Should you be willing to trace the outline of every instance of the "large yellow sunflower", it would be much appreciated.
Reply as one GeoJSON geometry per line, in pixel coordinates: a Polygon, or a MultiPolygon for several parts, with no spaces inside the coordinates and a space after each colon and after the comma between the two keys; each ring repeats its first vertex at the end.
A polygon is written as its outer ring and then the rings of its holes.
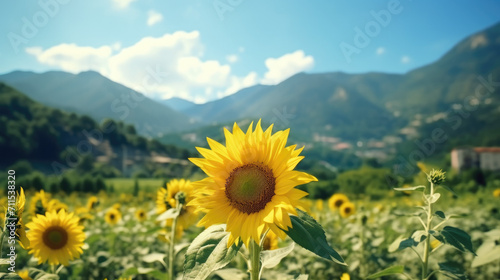
{"type": "Polygon", "coordinates": [[[115,225],[121,220],[122,216],[121,212],[115,208],[112,207],[107,211],[105,215],[105,222],[111,225],[115,225]]]}
{"type": "Polygon", "coordinates": [[[83,227],[78,224],[79,219],[71,213],[66,213],[65,209],[58,212],[53,211],[48,212],[44,215],[37,215],[27,226],[29,229],[27,236],[30,241],[30,249],[29,253],[34,255],[40,264],[47,261],[49,264],[54,265],[62,264],[67,266],[70,260],[77,258],[83,253],[82,246],[84,245],[85,235],[83,231],[83,227]]]}
{"type": "Polygon", "coordinates": [[[196,206],[198,211],[207,213],[198,224],[202,226],[209,226],[215,224],[227,224],[226,231],[230,232],[228,246],[236,242],[243,241],[248,248],[252,239],[259,244],[262,235],[266,230],[270,229],[283,239],[286,235],[282,230],[287,230],[292,227],[289,214],[297,214],[295,209],[299,203],[300,199],[308,194],[294,187],[317,180],[315,177],[306,173],[293,170],[303,157],[299,155],[303,148],[296,149],[296,145],[285,147],[290,129],[272,134],[272,125],[264,132],[259,121],[254,131],[252,122],[245,134],[235,122],[232,133],[225,129],[226,146],[207,137],[208,143],[211,149],[196,148],[204,158],[190,158],[192,162],[203,170],[209,177],[197,182],[192,183],[196,192],[196,197],[188,205],[196,206]]]}
{"type": "Polygon", "coordinates": [[[340,193],[336,193],[331,196],[328,201],[328,205],[331,210],[336,210],[340,208],[342,204],[349,201],[348,197],[345,195],[340,193]]]}

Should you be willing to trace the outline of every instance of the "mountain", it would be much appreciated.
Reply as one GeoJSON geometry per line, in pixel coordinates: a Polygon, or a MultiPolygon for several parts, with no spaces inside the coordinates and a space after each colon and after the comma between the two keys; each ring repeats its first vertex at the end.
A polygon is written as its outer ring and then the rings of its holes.
{"type": "Polygon", "coordinates": [[[96,72],[90,71],[73,74],[57,71],[46,72],[40,74],[32,72],[15,71],[0,76],[0,80],[24,93],[31,98],[45,105],[82,114],[86,114],[99,121],[109,118],[133,124],[137,129],[139,133],[152,136],[162,133],[182,130],[191,127],[192,124],[187,116],[156,102],[133,90],[106,78],[96,72]]]}
{"type": "MultiPolygon", "coordinates": [[[[484,30],[467,37],[455,46],[437,61],[409,72],[405,75],[403,81],[384,97],[384,102],[389,102],[392,107],[407,114],[424,113],[434,113],[447,109],[453,104],[457,103],[463,105],[467,98],[473,98],[477,87],[485,85],[484,81],[491,75],[493,81],[498,81],[500,76],[500,22],[484,30]]],[[[494,93],[490,91],[490,97],[494,97],[494,93]]]]}
{"type": "Polygon", "coordinates": [[[195,105],[195,103],[189,101],[181,98],[175,97],[167,99],[159,100],[156,101],[167,106],[179,112],[185,111],[195,105]]]}
{"type": "Polygon", "coordinates": [[[194,118],[212,123],[261,118],[297,129],[305,133],[318,132],[353,139],[359,137],[379,137],[404,126],[412,121],[419,114],[431,116],[448,110],[454,106],[467,106],[466,102],[484,102],[498,104],[500,100],[492,93],[483,90],[491,90],[500,75],[500,23],[465,38],[437,61],[404,74],[371,73],[357,74],[348,74],[340,72],[313,74],[299,73],[274,86],[255,86],[241,90],[233,95],[214,101],[191,107],[183,112],[194,118]],[[479,100],[474,99],[476,87],[482,87],[484,94],[479,100]]]}
{"type": "Polygon", "coordinates": [[[165,169],[170,164],[187,164],[186,160],[190,155],[189,151],[170,145],[164,145],[155,140],[150,140],[136,133],[135,127],[118,121],[108,120],[99,124],[89,117],[66,112],[48,107],[37,102],[11,87],[0,82],[0,155],[0,170],[18,161],[27,160],[44,173],[51,174],[75,168],[86,158],[90,158],[91,166],[98,162],[100,166],[95,165],[95,172],[100,173],[113,168],[122,170],[122,175],[128,175],[132,171],[156,164],[165,169]]]}
{"type": "Polygon", "coordinates": [[[257,85],[243,89],[234,94],[215,101],[208,102],[204,104],[197,104],[185,110],[184,113],[199,120],[204,120],[207,122],[224,122],[236,120],[241,118],[256,115],[245,111],[247,106],[252,104],[258,100],[265,97],[268,90],[272,88],[271,86],[257,85]]]}

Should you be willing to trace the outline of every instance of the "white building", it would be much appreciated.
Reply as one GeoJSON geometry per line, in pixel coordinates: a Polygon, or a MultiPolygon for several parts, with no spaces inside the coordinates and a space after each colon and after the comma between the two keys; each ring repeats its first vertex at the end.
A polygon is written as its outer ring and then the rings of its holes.
{"type": "Polygon", "coordinates": [[[500,147],[478,147],[474,148],[461,148],[453,149],[451,153],[451,162],[452,166],[455,170],[460,171],[473,168],[480,168],[481,170],[496,171],[500,171],[500,147]]]}

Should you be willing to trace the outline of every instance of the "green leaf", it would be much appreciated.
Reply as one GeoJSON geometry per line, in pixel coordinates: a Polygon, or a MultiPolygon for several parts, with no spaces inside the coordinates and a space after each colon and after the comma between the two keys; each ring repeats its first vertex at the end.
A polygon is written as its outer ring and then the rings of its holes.
{"type": "Polygon", "coordinates": [[[166,256],[166,254],[156,253],[153,253],[146,255],[143,257],[143,261],[147,263],[152,263],[156,261],[161,262],[159,263],[164,263],[164,259],[166,256]]]}
{"type": "Polygon", "coordinates": [[[161,214],[156,218],[156,221],[165,221],[169,219],[173,219],[179,215],[180,211],[179,211],[175,208],[171,208],[161,214]]]}
{"type": "Polygon", "coordinates": [[[497,244],[498,236],[500,236],[500,229],[494,229],[484,234],[488,237],[481,245],[477,250],[477,257],[474,258],[472,262],[472,267],[478,267],[492,262],[500,259],[500,245],[497,244]]]}
{"type": "Polygon", "coordinates": [[[455,196],[458,197],[458,196],[450,187],[443,185],[439,185],[439,187],[441,187],[450,192],[455,196]]]}
{"type": "Polygon", "coordinates": [[[291,244],[286,247],[278,249],[262,251],[260,257],[260,258],[262,265],[261,269],[266,268],[272,268],[279,264],[281,260],[285,257],[291,252],[293,251],[295,242],[294,244],[293,241],[291,244]]]}
{"type": "Polygon", "coordinates": [[[34,280],[58,280],[60,279],[58,275],[45,272],[45,271],[33,268],[30,268],[29,271],[29,277],[33,279],[34,280]]]}
{"type": "Polygon", "coordinates": [[[437,216],[441,218],[441,219],[445,219],[446,217],[444,212],[442,211],[436,211],[435,214],[437,216]]]}
{"type": "Polygon", "coordinates": [[[463,271],[462,272],[461,266],[456,263],[452,262],[447,262],[445,263],[439,263],[439,268],[443,275],[455,280],[465,280],[468,278],[467,277],[463,271]]]}
{"type": "Polygon", "coordinates": [[[346,265],[343,259],[334,249],[330,247],[326,239],[325,233],[320,224],[305,212],[297,209],[298,216],[290,216],[292,227],[287,230],[289,231],[284,231],[291,239],[304,248],[327,260],[331,260],[342,265],[346,265]]]}
{"type": "Polygon", "coordinates": [[[156,279],[162,280],[168,278],[168,275],[155,269],[151,268],[146,268],[138,267],[140,268],[132,267],[128,269],[121,275],[121,277],[126,278],[133,276],[142,274],[143,275],[148,275],[156,279]]]}
{"type": "Polygon", "coordinates": [[[413,191],[419,189],[425,189],[425,186],[421,185],[417,186],[410,187],[400,188],[394,188],[394,190],[399,191],[413,191]]]}
{"type": "Polygon", "coordinates": [[[18,274],[14,273],[0,273],[0,279],[3,280],[23,280],[18,274]]]}
{"type": "Polygon", "coordinates": [[[471,237],[467,233],[460,229],[453,227],[449,226],[445,226],[441,231],[437,231],[433,233],[433,236],[441,242],[450,245],[463,252],[468,251],[476,255],[472,247],[471,237]]]}
{"type": "Polygon", "coordinates": [[[401,250],[414,246],[418,245],[420,243],[416,242],[413,238],[402,239],[404,238],[400,237],[394,241],[389,247],[388,250],[389,252],[393,252],[401,250]]]}
{"type": "Polygon", "coordinates": [[[412,238],[417,244],[423,241],[427,238],[427,232],[423,230],[418,230],[420,231],[416,231],[412,234],[412,238]]]}
{"type": "Polygon", "coordinates": [[[440,193],[435,193],[431,196],[429,195],[425,195],[427,201],[431,204],[436,202],[440,197],[441,196],[440,193]]]}
{"type": "Polygon", "coordinates": [[[246,276],[248,276],[246,272],[245,274],[242,270],[234,268],[231,268],[227,269],[221,269],[215,272],[214,274],[215,274],[224,280],[244,279],[245,279],[246,276]]]}
{"type": "Polygon", "coordinates": [[[233,244],[229,249],[227,245],[229,234],[225,231],[226,227],[225,225],[215,225],[208,228],[196,237],[188,248],[186,254],[184,264],[184,274],[183,279],[194,279],[198,280],[205,279],[214,271],[224,267],[234,258],[241,247],[242,243],[238,245],[233,244]]]}
{"type": "Polygon", "coordinates": [[[374,279],[379,278],[383,276],[398,274],[403,274],[404,272],[404,266],[400,265],[396,265],[388,268],[376,273],[369,276],[365,279],[374,279]]]}

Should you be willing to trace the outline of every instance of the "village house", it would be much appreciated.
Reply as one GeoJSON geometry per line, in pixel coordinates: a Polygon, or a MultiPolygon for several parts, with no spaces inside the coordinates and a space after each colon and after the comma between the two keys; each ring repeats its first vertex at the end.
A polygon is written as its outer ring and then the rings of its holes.
{"type": "Polygon", "coordinates": [[[476,147],[474,148],[457,148],[452,150],[451,155],[451,160],[452,168],[460,172],[461,171],[473,168],[478,168],[485,171],[500,171],[500,147],[476,147]]]}

